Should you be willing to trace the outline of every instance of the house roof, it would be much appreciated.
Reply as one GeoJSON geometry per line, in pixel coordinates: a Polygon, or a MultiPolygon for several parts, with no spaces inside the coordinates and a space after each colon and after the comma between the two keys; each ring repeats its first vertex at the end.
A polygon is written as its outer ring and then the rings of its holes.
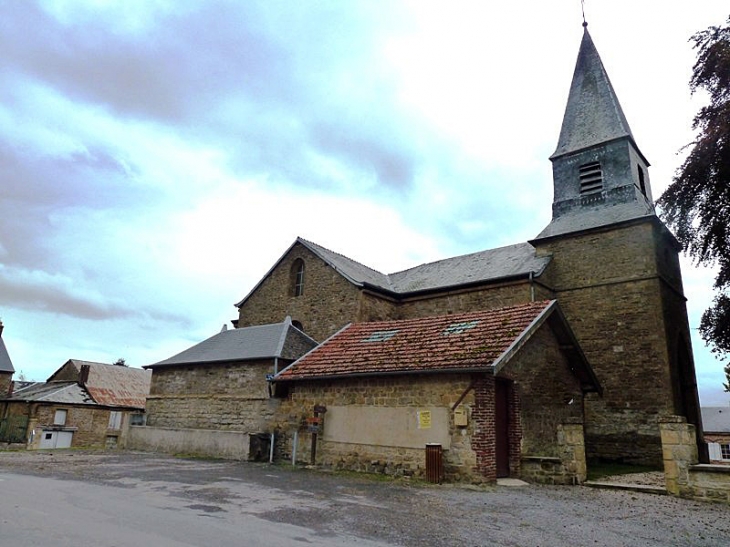
{"type": "MultiPolygon", "coordinates": [[[[278,381],[289,381],[392,374],[480,371],[498,371],[548,318],[559,311],[556,301],[542,301],[492,310],[406,320],[356,323],[348,325],[315,349],[286,368],[274,378],[278,381]]],[[[582,358],[587,372],[581,379],[587,389],[601,390],[581,352],[577,355],[582,358]]]]}
{"type": "Polygon", "coordinates": [[[730,433],[730,407],[701,407],[701,414],[704,433],[730,433]]]}
{"type": "Polygon", "coordinates": [[[628,138],[633,141],[633,135],[609,78],[587,28],[585,27],[578,55],[557,147],[551,158],[552,159],[619,138],[628,138]]]}
{"type": "Polygon", "coordinates": [[[142,369],[74,359],[70,359],[48,379],[47,384],[54,384],[66,381],[73,381],[84,387],[94,401],[101,406],[144,408],[150,386],[151,372],[142,369]]]}
{"type": "Polygon", "coordinates": [[[354,284],[401,295],[474,283],[494,281],[501,279],[532,275],[539,276],[551,260],[549,256],[537,257],[533,246],[527,242],[454,257],[418,266],[390,274],[383,274],[343,255],[301,238],[296,240],[262,279],[236,306],[240,307],[276,267],[296,244],[301,244],[354,284]]]}
{"type": "Polygon", "coordinates": [[[14,372],[14,368],[3,339],[2,338],[3,326],[1,321],[0,323],[0,372],[14,372]]]}
{"type": "Polygon", "coordinates": [[[98,404],[91,396],[87,390],[77,382],[69,381],[62,382],[34,382],[14,391],[7,401],[41,402],[61,404],[73,404],[90,405],[94,406],[98,404]]]}
{"type": "Polygon", "coordinates": [[[191,347],[180,353],[162,361],[143,367],[152,369],[160,367],[190,364],[210,363],[226,361],[240,361],[256,359],[272,358],[295,359],[299,357],[306,351],[316,346],[317,342],[293,326],[288,316],[283,323],[253,326],[223,331],[191,347]]]}

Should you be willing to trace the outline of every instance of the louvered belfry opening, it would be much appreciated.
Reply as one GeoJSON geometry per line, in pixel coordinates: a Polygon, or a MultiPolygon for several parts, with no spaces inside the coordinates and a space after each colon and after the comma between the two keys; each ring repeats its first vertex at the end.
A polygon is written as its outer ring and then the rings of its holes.
{"type": "Polygon", "coordinates": [[[603,187],[603,178],[600,162],[590,162],[579,167],[580,191],[581,195],[596,193],[602,191],[603,187]]]}

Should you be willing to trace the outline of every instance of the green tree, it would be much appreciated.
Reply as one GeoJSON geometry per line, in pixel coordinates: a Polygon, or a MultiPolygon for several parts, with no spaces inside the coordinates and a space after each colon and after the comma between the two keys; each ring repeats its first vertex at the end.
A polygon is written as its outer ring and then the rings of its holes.
{"type": "MultiPolygon", "coordinates": [[[[658,201],[664,217],[688,253],[699,264],[714,265],[719,268],[714,285],[716,293],[712,306],[703,313],[699,331],[715,354],[724,356],[730,353],[730,48],[730,16],[724,26],[713,26],[692,36],[690,40],[697,51],[697,57],[690,83],[690,89],[693,94],[700,90],[708,92],[710,103],[701,108],[693,120],[693,128],[696,132],[696,139],[686,147],[690,152],[675,175],[672,183],[658,201]]],[[[730,364],[725,369],[727,381],[724,385],[726,391],[730,391],[730,364]]]]}

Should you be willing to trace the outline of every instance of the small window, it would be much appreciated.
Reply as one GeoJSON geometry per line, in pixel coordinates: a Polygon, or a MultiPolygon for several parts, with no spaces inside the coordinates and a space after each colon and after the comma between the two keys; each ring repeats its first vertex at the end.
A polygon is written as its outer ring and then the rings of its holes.
{"type": "Polygon", "coordinates": [[[637,165],[638,171],[638,177],[640,189],[642,193],[645,197],[647,196],[646,191],[645,178],[644,171],[640,165],[637,165]]]}
{"type": "Polygon", "coordinates": [[[601,166],[599,162],[590,162],[579,167],[580,191],[581,195],[597,193],[603,190],[603,183],[601,166]]]}
{"type": "Polygon", "coordinates": [[[54,425],[64,425],[66,424],[67,414],[67,410],[63,409],[59,409],[55,411],[54,420],[54,425]]]}
{"type": "Polygon", "coordinates": [[[53,437],[53,433],[45,433],[44,438],[45,436],[45,440],[51,440],[53,437]]]}
{"type": "Polygon", "coordinates": [[[135,413],[130,415],[130,425],[134,425],[143,426],[145,425],[145,415],[141,413],[135,413]]]}
{"type": "Polygon", "coordinates": [[[292,322],[292,326],[299,330],[303,332],[303,327],[302,323],[296,320],[293,320],[292,322]]]}
{"type": "Polygon", "coordinates": [[[303,295],[304,287],[304,278],[305,268],[304,261],[298,258],[294,263],[292,267],[292,292],[293,296],[298,297],[303,295]]]}
{"type": "Polygon", "coordinates": [[[720,444],[721,455],[723,460],[730,460],[730,444],[720,444]]]}
{"type": "Polygon", "coordinates": [[[108,429],[113,430],[117,430],[121,429],[122,417],[122,411],[111,411],[110,413],[108,429]]]}

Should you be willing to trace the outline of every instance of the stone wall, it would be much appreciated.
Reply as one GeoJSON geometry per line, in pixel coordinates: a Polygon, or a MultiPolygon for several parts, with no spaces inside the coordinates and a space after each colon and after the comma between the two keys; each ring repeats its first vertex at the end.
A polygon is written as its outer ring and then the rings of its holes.
{"type": "Polygon", "coordinates": [[[248,459],[249,451],[249,435],[245,433],[236,431],[221,431],[197,429],[187,429],[161,428],[145,426],[132,426],[129,430],[128,449],[137,450],[218,458],[244,461],[248,459]]]}
{"type": "Polygon", "coordinates": [[[491,285],[407,298],[403,300],[398,309],[398,319],[406,319],[438,315],[493,309],[530,302],[534,293],[535,300],[548,300],[554,298],[551,292],[544,287],[536,283],[530,283],[527,279],[498,285],[491,285]]]}
{"type": "Polygon", "coordinates": [[[686,313],[674,306],[667,306],[664,296],[670,279],[676,282],[677,274],[672,256],[677,254],[666,238],[661,239],[653,222],[627,226],[536,243],[539,253],[550,253],[554,256],[541,280],[554,287],[559,302],[579,342],[604,389],[604,396],[591,395],[586,398],[586,445],[589,459],[605,459],[659,465],[661,458],[658,418],[675,412],[667,322],[671,320],[681,328],[686,328],[686,313]]]}
{"type": "Polygon", "coordinates": [[[505,365],[498,375],[513,380],[513,387],[521,407],[522,456],[560,457],[559,429],[566,423],[583,423],[583,396],[580,384],[571,371],[569,362],[560,350],[558,341],[550,328],[544,324],[520,350],[518,355],[505,365]]]}
{"type": "MultiPolygon", "coordinates": [[[[365,413],[368,407],[404,407],[413,409],[414,419],[417,410],[424,407],[448,408],[450,418],[448,428],[451,441],[449,449],[444,451],[444,466],[447,479],[454,480],[473,478],[477,460],[470,442],[475,427],[472,415],[474,407],[474,391],[469,391],[461,403],[469,418],[467,427],[455,427],[451,407],[470,388],[472,377],[464,374],[441,374],[436,375],[408,375],[379,378],[343,379],[338,381],[298,382],[291,385],[289,397],[283,401],[276,420],[271,425],[279,431],[278,458],[291,459],[293,432],[298,430],[297,460],[308,462],[310,458],[311,434],[301,427],[304,420],[313,414],[314,405],[336,406],[347,405],[361,407],[365,413]]],[[[425,468],[425,448],[415,448],[332,442],[325,441],[320,434],[317,449],[317,463],[325,467],[411,476],[423,476],[425,468]]]]}
{"type": "Polygon", "coordinates": [[[13,373],[0,372],[0,398],[4,397],[10,393],[10,385],[11,387],[13,373]]]}
{"type": "Polygon", "coordinates": [[[556,449],[558,456],[525,456],[522,461],[522,478],[534,482],[569,485],[580,484],[586,480],[587,470],[583,429],[583,423],[567,423],[558,425],[556,449]]]}
{"type": "Polygon", "coordinates": [[[359,315],[359,289],[347,280],[339,273],[301,244],[296,244],[247,299],[244,305],[239,308],[238,328],[247,326],[282,322],[287,315],[302,324],[303,331],[317,341],[323,341],[348,323],[354,321],[359,315]],[[299,259],[303,260],[305,265],[303,294],[295,297],[292,288],[294,262],[299,259]]]}
{"type": "MultiPolygon", "coordinates": [[[[34,431],[33,441],[27,448],[35,449],[39,448],[43,429],[56,429],[73,430],[72,448],[90,448],[123,447],[126,440],[125,433],[127,429],[130,411],[122,409],[114,409],[85,405],[72,405],[32,403],[30,407],[31,415],[28,426],[28,431],[34,431]],[[109,429],[110,415],[111,411],[122,412],[122,420],[120,429],[109,429]],[[65,425],[59,426],[54,424],[55,410],[67,410],[65,425]]],[[[10,404],[13,413],[27,413],[28,407],[26,403],[10,404]]]]}
{"type": "Polygon", "coordinates": [[[266,375],[273,373],[273,359],[243,362],[188,366],[160,367],[153,370],[150,393],[146,403],[147,425],[157,427],[191,429],[207,429],[240,431],[248,433],[265,432],[267,423],[272,419],[279,406],[279,400],[269,398],[266,375]]]}
{"type": "Polygon", "coordinates": [[[722,464],[698,464],[698,452],[695,428],[693,424],[688,424],[684,418],[679,416],[665,417],[660,425],[664,467],[667,491],[671,494],[682,497],[704,501],[718,501],[730,504],[730,467],[722,464]]]}

